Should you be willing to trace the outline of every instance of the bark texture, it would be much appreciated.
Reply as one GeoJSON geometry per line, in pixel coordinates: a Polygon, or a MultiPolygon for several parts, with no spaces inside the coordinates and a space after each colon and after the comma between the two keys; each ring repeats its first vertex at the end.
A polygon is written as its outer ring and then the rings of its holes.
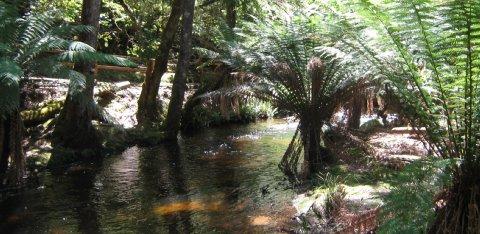
{"type": "MultiPolygon", "coordinates": [[[[82,88],[80,92],[72,92],[69,90],[64,106],[57,121],[54,133],[56,145],[68,148],[76,149],[95,148],[100,147],[100,142],[98,134],[92,124],[92,120],[96,113],[95,103],[93,98],[95,65],[91,63],[82,63],[80,64],[75,64],[75,69],[85,75],[86,79],[86,85],[82,88]]],[[[101,0],[84,0],[82,7],[82,24],[93,26],[94,30],[91,32],[82,34],[82,41],[96,49],[98,43],[97,39],[101,6],[101,0]]]]}
{"type": "Polygon", "coordinates": [[[159,103],[157,103],[158,92],[160,85],[162,76],[164,75],[167,70],[170,50],[172,48],[182,13],[183,7],[182,9],[183,1],[181,0],[174,0],[172,4],[172,10],[166,25],[163,31],[161,43],[155,63],[154,69],[152,73],[147,75],[143,84],[141,94],[138,102],[137,121],[140,126],[150,125],[151,124],[159,121],[160,115],[159,103]]]}
{"type": "Polygon", "coordinates": [[[324,140],[322,129],[321,130],[322,123],[305,123],[300,127],[300,131],[303,143],[304,151],[304,157],[302,169],[302,175],[305,179],[310,177],[320,170],[324,167],[329,155],[327,149],[323,146],[324,140]]]}
{"type": "Polygon", "coordinates": [[[438,211],[436,219],[429,231],[430,234],[457,233],[461,233],[476,234],[480,233],[480,178],[479,174],[480,168],[480,163],[477,159],[473,161],[467,161],[467,159],[455,173],[454,182],[445,199],[446,205],[438,211]]]}
{"type": "Polygon", "coordinates": [[[351,102],[349,110],[348,115],[347,125],[349,129],[359,129],[360,125],[362,112],[364,101],[363,95],[361,93],[360,95],[356,95],[351,102]]]}
{"type": "Polygon", "coordinates": [[[25,158],[21,143],[22,139],[22,124],[19,111],[14,111],[14,112],[0,119],[0,188],[6,186],[14,186],[20,184],[25,173],[25,158]]]}
{"type": "Polygon", "coordinates": [[[228,26],[232,29],[236,27],[237,19],[237,13],[236,4],[236,0],[228,0],[226,3],[226,21],[228,26]]]}
{"type": "Polygon", "coordinates": [[[179,131],[181,122],[183,101],[186,89],[186,80],[191,54],[193,22],[195,0],[184,0],[184,6],[182,26],[181,48],[172,89],[172,96],[169,105],[166,121],[166,139],[175,140],[179,131]]]}

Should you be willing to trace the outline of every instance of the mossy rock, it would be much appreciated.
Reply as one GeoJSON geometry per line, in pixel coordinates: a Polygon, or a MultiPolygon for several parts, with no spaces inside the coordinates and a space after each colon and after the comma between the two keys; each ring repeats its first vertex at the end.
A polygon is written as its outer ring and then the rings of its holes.
{"type": "Polygon", "coordinates": [[[129,143],[132,144],[137,144],[141,146],[154,146],[159,145],[164,142],[165,136],[164,132],[160,130],[152,128],[148,128],[150,129],[131,129],[128,131],[128,135],[129,143]]]}
{"type": "Polygon", "coordinates": [[[377,119],[373,119],[371,120],[370,120],[361,125],[359,130],[365,132],[371,132],[383,127],[383,124],[377,119]]]}
{"type": "Polygon", "coordinates": [[[26,164],[29,171],[32,171],[36,169],[41,169],[46,168],[51,157],[51,152],[41,152],[38,150],[32,150],[35,155],[36,156],[27,157],[26,160],[26,164]]]}
{"type": "Polygon", "coordinates": [[[62,169],[67,167],[72,164],[78,162],[82,160],[81,154],[71,149],[69,149],[61,147],[57,147],[52,150],[52,154],[48,162],[47,167],[54,170],[58,169],[62,169]]]}
{"type": "Polygon", "coordinates": [[[25,110],[21,112],[21,117],[23,122],[26,127],[31,127],[37,125],[35,124],[40,124],[53,118],[60,112],[63,106],[63,101],[51,101],[40,107],[29,110],[25,110]]]}
{"type": "Polygon", "coordinates": [[[102,144],[106,153],[110,153],[122,151],[129,147],[132,144],[127,131],[121,127],[116,125],[98,125],[96,127],[103,139],[102,144]]]}

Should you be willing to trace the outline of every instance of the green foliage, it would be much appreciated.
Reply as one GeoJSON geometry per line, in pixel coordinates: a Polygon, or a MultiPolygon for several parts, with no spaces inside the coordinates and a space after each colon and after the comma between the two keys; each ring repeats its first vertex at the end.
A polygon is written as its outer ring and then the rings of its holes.
{"type": "Polygon", "coordinates": [[[271,104],[271,103],[253,99],[248,101],[246,101],[248,102],[241,106],[240,112],[243,113],[241,112],[252,113],[249,115],[255,118],[255,119],[259,118],[264,119],[273,118],[276,113],[276,108],[274,108],[271,104]]]}
{"type": "Polygon", "coordinates": [[[477,34],[480,26],[480,6],[477,1],[459,1],[455,0],[443,1],[383,1],[378,4],[366,0],[357,2],[357,14],[338,14],[336,22],[331,24],[336,34],[342,32],[343,37],[338,38],[338,46],[351,49],[353,55],[364,58],[366,63],[370,64],[370,72],[386,78],[395,89],[401,100],[405,111],[414,126],[426,127],[429,143],[434,152],[444,157],[466,157],[470,161],[479,161],[477,156],[479,136],[473,131],[479,127],[479,95],[478,84],[480,73],[480,57],[476,48],[480,45],[480,39],[477,34]]]}
{"type": "Polygon", "coordinates": [[[384,198],[385,204],[382,208],[382,213],[379,217],[383,217],[381,224],[378,230],[379,233],[426,233],[435,216],[435,201],[434,199],[438,192],[451,182],[451,175],[448,171],[447,167],[451,162],[451,160],[428,159],[424,161],[415,162],[406,166],[403,171],[394,176],[390,182],[392,186],[392,191],[384,198]]]}
{"type": "Polygon", "coordinates": [[[139,83],[143,82],[144,78],[144,76],[140,74],[136,73],[114,72],[116,71],[104,71],[100,70],[96,75],[96,79],[98,80],[105,81],[113,81],[113,82],[121,80],[126,80],[134,82],[139,83]]]}
{"type": "Polygon", "coordinates": [[[369,81],[356,68],[359,62],[341,51],[330,46],[332,42],[326,37],[320,37],[322,19],[317,17],[313,13],[295,12],[284,21],[258,20],[248,26],[242,35],[242,49],[235,53],[243,55],[242,61],[249,70],[258,76],[260,81],[255,82],[251,86],[257,97],[263,100],[271,102],[279,111],[286,111],[296,116],[300,121],[298,134],[294,137],[281,163],[281,167],[286,173],[296,177],[300,155],[304,146],[313,148],[304,150],[304,161],[316,161],[316,167],[320,167],[322,150],[320,146],[323,142],[322,126],[329,121],[336,110],[351,99],[354,91],[369,86],[369,81]],[[307,152],[314,155],[308,156],[307,152]],[[312,144],[306,144],[307,140],[312,144]]]}
{"type": "Polygon", "coordinates": [[[64,19],[68,22],[77,22],[81,15],[82,1],[80,0],[59,0],[55,1],[43,0],[39,0],[34,7],[34,11],[39,13],[46,12],[51,12],[53,8],[55,14],[59,17],[64,19]]]}
{"type": "Polygon", "coordinates": [[[268,103],[260,101],[254,99],[248,101],[244,104],[240,104],[239,112],[238,114],[234,113],[229,113],[229,116],[225,117],[215,108],[210,106],[200,105],[194,107],[191,122],[192,120],[192,126],[196,126],[199,128],[205,128],[213,126],[218,126],[227,123],[249,123],[254,122],[258,119],[263,119],[272,118],[277,111],[268,103]]]}
{"type": "Polygon", "coordinates": [[[193,118],[189,121],[192,121],[192,126],[198,126],[201,128],[218,125],[222,122],[222,118],[219,112],[214,111],[209,108],[205,107],[201,105],[199,105],[193,108],[193,118]]]}
{"type": "Polygon", "coordinates": [[[23,72],[19,66],[6,58],[2,58],[0,61],[0,93],[3,95],[0,95],[0,118],[7,117],[3,115],[6,115],[18,109],[20,99],[19,90],[19,81],[23,74],[23,72]]]}
{"type": "Polygon", "coordinates": [[[97,53],[93,48],[86,44],[81,42],[70,40],[71,37],[80,33],[85,33],[91,31],[91,27],[81,26],[74,26],[66,24],[47,13],[37,14],[32,12],[24,16],[19,15],[17,5],[0,2],[0,30],[2,30],[0,37],[0,65],[1,69],[0,76],[0,91],[2,91],[0,98],[0,112],[2,115],[10,113],[19,108],[19,88],[20,80],[33,75],[45,75],[55,77],[71,78],[70,91],[73,95],[85,86],[85,77],[81,74],[70,69],[64,62],[96,62],[112,64],[124,66],[134,66],[134,64],[125,59],[114,56],[97,53]]]}

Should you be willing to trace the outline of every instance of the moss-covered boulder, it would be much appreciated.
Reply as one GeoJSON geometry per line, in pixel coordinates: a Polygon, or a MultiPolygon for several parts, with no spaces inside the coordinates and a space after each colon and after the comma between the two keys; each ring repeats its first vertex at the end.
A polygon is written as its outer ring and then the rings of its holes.
{"type": "Polygon", "coordinates": [[[372,132],[381,128],[384,126],[378,119],[373,119],[366,122],[361,125],[359,130],[365,132],[372,132]]]}

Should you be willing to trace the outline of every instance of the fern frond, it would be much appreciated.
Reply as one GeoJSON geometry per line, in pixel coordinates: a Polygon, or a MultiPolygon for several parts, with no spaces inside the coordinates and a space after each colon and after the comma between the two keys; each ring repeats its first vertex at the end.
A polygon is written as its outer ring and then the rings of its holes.
{"type": "Polygon", "coordinates": [[[22,69],[16,64],[10,60],[1,57],[0,62],[0,116],[2,118],[14,111],[18,109],[20,98],[19,91],[19,84],[20,80],[23,75],[22,69]]]}

